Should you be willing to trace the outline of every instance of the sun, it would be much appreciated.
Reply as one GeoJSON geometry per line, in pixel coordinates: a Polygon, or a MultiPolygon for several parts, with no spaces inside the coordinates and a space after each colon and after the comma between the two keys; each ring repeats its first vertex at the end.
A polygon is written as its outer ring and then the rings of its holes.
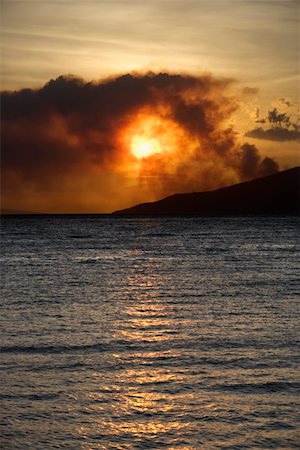
{"type": "Polygon", "coordinates": [[[160,144],[157,140],[152,138],[148,138],[144,136],[134,136],[131,143],[131,151],[135,157],[139,159],[146,158],[155,154],[161,152],[160,144]]]}

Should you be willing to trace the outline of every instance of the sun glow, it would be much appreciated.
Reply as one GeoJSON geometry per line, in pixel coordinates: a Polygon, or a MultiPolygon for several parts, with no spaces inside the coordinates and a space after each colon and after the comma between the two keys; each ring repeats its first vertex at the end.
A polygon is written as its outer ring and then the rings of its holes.
{"type": "Polygon", "coordinates": [[[169,117],[169,111],[162,108],[155,113],[145,108],[132,117],[127,126],[120,130],[119,138],[120,148],[122,148],[124,157],[120,170],[128,170],[131,179],[135,177],[138,179],[157,176],[157,174],[163,173],[171,177],[176,173],[179,162],[189,158],[195,144],[192,140],[190,135],[179,125],[169,117]]]}
{"type": "Polygon", "coordinates": [[[134,136],[132,140],[131,146],[131,150],[135,157],[140,158],[138,159],[146,158],[154,154],[159,153],[161,152],[161,148],[159,142],[155,139],[153,139],[141,136],[134,136]]]}

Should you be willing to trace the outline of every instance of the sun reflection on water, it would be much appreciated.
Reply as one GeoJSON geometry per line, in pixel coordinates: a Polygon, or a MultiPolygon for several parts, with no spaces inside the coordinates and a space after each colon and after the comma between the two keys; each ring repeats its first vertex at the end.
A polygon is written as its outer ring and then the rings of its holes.
{"type": "MultiPolygon", "coordinates": [[[[112,353],[114,367],[118,367],[118,371],[107,372],[106,374],[94,374],[95,378],[99,384],[99,389],[88,394],[89,399],[87,410],[98,415],[97,432],[104,436],[115,436],[117,449],[118,439],[122,441],[122,448],[126,448],[127,443],[145,443],[167,438],[169,445],[176,442],[177,433],[183,434],[191,425],[187,417],[181,414],[181,420],[175,419],[180,416],[177,411],[183,410],[188,394],[180,392],[180,385],[186,378],[183,370],[168,366],[169,361],[175,361],[180,355],[180,351],[172,348],[174,337],[178,332],[176,325],[171,319],[165,304],[157,297],[158,292],[155,279],[139,274],[128,279],[128,286],[134,286],[135,296],[129,299],[125,297],[123,303],[124,307],[117,322],[114,326],[114,341],[123,343],[126,348],[112,353]],[[178,388],[178,393],[173,393],[174,386],[178,388]],[[106,414],[109,409],[111,414],[106,414]]],[[[134,446],[128,444],[128,449],[134,446]]]]}
{"type": "MultiPolygon", "coordinates": [[[[258,420],[256,394],[241,395],[237,388],[250,383],[249,372],[236,364],[235,348],[224,349],[223,340],[228,330],[214,318],[213,325],[205,316],[194,314],[193,296],[186,303],[161,295],[160,286],[164,283],[163,292],[167,292],[168,280],[156,272],[155,262],[148,260],[148,266],[137,265],[119,293],[117,319],[112,323],[110,349],[96,357],[101,359],[98,370],[94,370],[89,379],[89,389],[80,400],[86,420],[80,424],[79,432],[83,450],[115,448],[120,450],[127,449],[164,448],[180,450],[205,448],[210,449],[222,447],[225,437],[232,444],[230,448],[238,447],[242,439],[252,440],[251,431],[258,420]],[[207,334],[220,344],[211,350],[207,334]],[[228,388],[228,373],[233,383],[228,388]],[[147,269],[151,275],[147,276],[147,269]]],[[[267,415],[273,407],[267,397],[265,404],[259,405],[267,415]]],[[[265,429],[263,433],[267,442],[269,430],[265,429]]],[[[247,354],[251,361],[251,350],[247,354]]],[[[251,376],[264,376],[259,373],[255,374],[251,376]]]]}

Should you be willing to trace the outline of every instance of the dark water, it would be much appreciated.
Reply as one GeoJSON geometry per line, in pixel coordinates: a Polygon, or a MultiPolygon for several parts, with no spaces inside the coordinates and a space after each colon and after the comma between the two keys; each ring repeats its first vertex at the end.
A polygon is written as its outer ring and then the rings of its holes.
{"type": "Polygon", "coordinates": [[[225,449],[300,448],[299,427],[299,329],[298,285],[299,251],[299,220],[295,218],[126,218],[104,216],[8,217],[2,219],[1,263],[2,269],[1,316],[1,393],[1,449],[225,449]]]}

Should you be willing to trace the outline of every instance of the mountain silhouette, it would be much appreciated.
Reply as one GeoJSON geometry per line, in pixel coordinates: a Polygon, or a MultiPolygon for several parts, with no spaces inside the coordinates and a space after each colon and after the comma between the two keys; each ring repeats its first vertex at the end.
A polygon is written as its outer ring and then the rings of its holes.
{"type": "Polygon", "coordinates": [[[139,204],[130,208],[117,211],[113,214],[132,215],[278,215],[299,215],[300,209],[299,195],[300,193],[300,167],[296,167],[275,174],[212,191],[192,193],[175,194],[155,202],[139,204]]]}

